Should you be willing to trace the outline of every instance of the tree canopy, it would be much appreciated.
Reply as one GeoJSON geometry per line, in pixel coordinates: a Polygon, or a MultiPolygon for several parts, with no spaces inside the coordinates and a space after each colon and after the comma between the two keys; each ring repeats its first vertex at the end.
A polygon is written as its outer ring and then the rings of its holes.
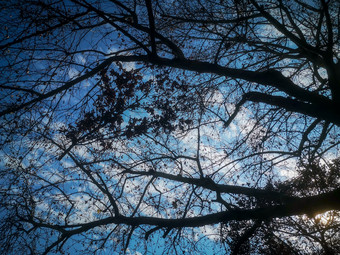
{"type": "Polygon", "coordinates": [[[335,0],[119,0],[13,0],[0,2],[1,41],[0,80],[0,182],[0,251],[7,254],[299,254],[337,254],[340,250],[340,136],[340,52],[339,35],[340,3],[335,0]]]}

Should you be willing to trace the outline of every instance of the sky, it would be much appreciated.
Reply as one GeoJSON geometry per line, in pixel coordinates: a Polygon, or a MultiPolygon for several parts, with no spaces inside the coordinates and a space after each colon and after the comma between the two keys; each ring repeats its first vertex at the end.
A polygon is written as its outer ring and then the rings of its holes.
{"type": "MultiPolygon", "coordinates": [[[[95,183],[104,180],[110,193],[119,198],[121,211],[130,216],[138,204],[143,188],[147,186],[146,198],[139,208],[138,215],[150,215],[164,217],[182,217],[176,206],[183,208],[188,200],[193,206],[188,209],[187,216],[201,215],[219,211],[221,207],[217,202],[208,202],[215,199],[215,195],[190,186],[158,179],[151,183],[149,177],[131,178],[123,178],[115,161],[142,171],[154,168],[169,174],[179,174],[196,178],[200,177],[198,168],[202,167],[206,175],[221,183],[231,183],[243,186],[265,187],[267,183],[294,178],[297,160],[289,156],[278,156],[276,150],[264,156],[273,160],[274,166],[267,163],[257,165],[260,170],[256,173],[251,167],[253,158],[260,161],[261,156],[247,159],[240,165],[239,160],[252,148],[255,154],[260,151],[254,144],[257,138],[268,133],[268,151],[271,144],[285,143],[285,137],[270,137],[270,131],[282,128],[279,122],[273,126],[264,126],[256,122],[252,104],[244,104],[232,123],[225,129],[222,119],[226,120],[236,107],[238,93],[231,99],[232,88],[237,86],[235,82],[225,78],[207,74],[198,75],[188,72],[171,71],[169,77],[183,84],[188,84],[188,91],[172,92],[170,83],[163,84],[161,80],[163,73],[157,69],[149,68],[140,69],[140,63],[122,63],[122,68],[131,73],[142,75],[141,83],[149,83],[154,86],[147,92],[140,90],[128,100],[131,104],[138,99],[143,107],[126,109],[123,113],[121,128],[125,129],[133,118],[141,119],[152,115],[144,108],[156,100],[176,106],[176,100],[184,95],[183,103],[189,105],[183,116],[193,120],[193,127],[187,130],[178,130],[169,134],[164,132],[156,137],[153,129],[140,137],[128,139],[109,138],[112,134],[109,126],[105,125],[97,130],[96,134],[111,142],[112,149],[103,150],[104,145],[89,136],[82,141],[82,145],[73,146],[70,131],[78,129],[76,123],[81,123],[87,113],[95,112],[98,117],[101,113],[99,107],[106,101],[102,93],[104,86],[100,79],[99,75],[81,82],[65,93],[60,93],[18,118],[23,130],[30,124],[31,132],[15,136],[11,143],[6,143],[1,154],[3,158],[0,168],[13,170],[13,176],[20,172],[21,182],[11,187],[11,191],[19,193],[21,185],[30,187],[38,195],[35,199],[35,214],[47,220],[52,219],[56,222],[81,223],[110,216],[107,198],[95,183]],[[79,170],[70,156],[64,155],[60,161],[61,149],[70,148],[73,155],[88,165],[93,179],[84,171],[79,170]],[[239,154],[228,154],[229,149],[240,143],[239,154]],[[156,157],[183,156],[176,161],[169,159],[156,159],[156,157]],[[197,96],[190,110],[190,95],[197,96]],[[161,210],[154,205],[159,201],[165,207],[161,210]],[[198,102],[199,95],[205,98],[202,106],[198,102]],[[201,167],[193,158],[199,155],[201,167]],[[209,109],[202,114],[201,106],[209,109]],[[255,130],[250,137],[245,139],[251,130],[255,130]],[[207,201],[200,201],[199,197],[203,197],[207,201]],[[158,91],[156,86],[164,86],[158,91]],[[41,139],[47,133],[47,139],[41,139]],[[43,185],[43,192],[38,192],[43,185]],[[151,156],[155,159],[147,160],[151,156]],[[104,161],[95,163],[99,159],[104,161]],[[64,194],[68,194],[66,200],[64,194]]],[[[35,91],[46,92],[53,90],[61,83],[76,79],[104,60],[132,44],[125,36],[107,24],[84,32],[61,30],[47,38],[41,37],[35,50],[31,52],[12,49],[1,62],[1,66],[13,61],[15,68],[21,67],[18,74],[11,78],[9,69],[1,81],[12,85],[33,86],[35,91]],[[65,62],[70,60],[73,64],[61,65],[64,47],[76,52],[72,59],[66,57],[65,62]],[[21,61],[29,65],[24,69],[21,61]],[[53,46],[45,49],[41,46],[53,46]],[[55,40],[62,38],[61,43],[55,40]],[[47,76],[53,77],[46,81],[47,76]]],[[[205,226],[192,233],[190,229],[183,232],[183,249],[190,253],[186,240],[196,240],[200,254],[224,254],[224,247],[218,244],[219,226],[205,226]]],[[[162,238],[163,231],[156,231],[145,246],[140,240],[141,230],[135,230],[140,235],[132,238],[127,254],[167,254],[169,240],[162,238]]],[[[76,236],[64,245],[71,251],[82,247],[81,236],[76,236]]],[[[99,228],[88,235],[94,238],[100,238],[100,233],[112,231],[112,225],[110,229],[99,228]]],[[[20,92],[2,98],[4,103],[20,98],[20,92]]],[[[122,242],[113,233],[109,240],[111,246],[122,242]]],[[[14,116],[10,116],[8,122],[7,132],[14,127],[14,116]]],[[[118,95],[115,77],[111,77],[110,85],[118,95]]],[[[327,152],[326,156],[335,157],[338,153],[336,148],[327,152]]],[[[295,141],[278,148],[299,147],[295,141]]],[[[112,254],[109,246],[97,254],[112,254]]],[[[113,64],[107,69],[121,72],[118,66],[113,64]]],[[[301,124],[296,123],[289,123],[294,130],[298,130],[301,124]]],[[[245,58],[240,58],[235,66],[240,67],[245,58]]],[[[156,114],[163,114],[161,107],[155,108],[156,114]]],[[[262,36],[267,36],[268,28],[264,28],[262,36]]],[[[46,239],[44,235],[41,240],[36,240],[37,245],[46,239]]],[[[117,54],[122,55],[131,55],[130,51],[117,54]]],[[[320,133],[314,132],[311,137],[316,137],[320,133]]],[[[31,95],[23,100],[28,100],[36,95],[31,95]]],[[[28,49],[34,42],[27,42],[28,49]]],[[[27,24],[18,24],[23,29],[27,24]]],[[[286,115],[277,115],[278,120],[286,115]]],[[[199,47],[198,43],[193,43],[193,47],[199,47]]],[[[302,77],[302,84],[308,82],[302,77]]],[[[94,241],[90,246],[97,247],[94,241]]],[[[274,30],[268,32],[277,35],[274,30]]],[[[180,255],[184,251],[177,250],[180,255]]],[[[209,43],[202,45],[209,47],[209,43]]],[[[2,135],[1,139],[8,139],[2,135]]],[[[52,234],[51,239],[57,237],[52,234]]],[[[228,194],[225,199],[231,198],[228,194]]],[[[184,53],[190,55],[190,51],[184,53]]]]}

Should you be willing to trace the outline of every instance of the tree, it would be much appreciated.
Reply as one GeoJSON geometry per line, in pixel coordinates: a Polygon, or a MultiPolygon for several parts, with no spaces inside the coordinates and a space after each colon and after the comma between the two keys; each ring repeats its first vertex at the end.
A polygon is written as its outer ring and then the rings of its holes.
{"type": "Polygon", "coordinates": [[[74,254],[118,252],[122,253],[141,252],[172,254],[182,253],[249,254],[335,254],[340,251],[339,230],[340,191],[339,130],[340,122],[339,1],[274,0],[207,1],[161,0],[70,0],[66,1],[48,0],[17,1],[1,2],[1,83],[1,213],[1,251],[10,254],[70,253],[74,254]]]}

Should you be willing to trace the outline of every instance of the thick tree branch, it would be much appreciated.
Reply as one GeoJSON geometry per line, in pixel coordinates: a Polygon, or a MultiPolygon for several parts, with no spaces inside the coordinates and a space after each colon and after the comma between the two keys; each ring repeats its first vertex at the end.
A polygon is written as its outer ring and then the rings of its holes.
{"type": "Polygon", "coordinates": [[[298,46],[301,50],[302,54],[303,54],[309,59],[313,62],[315,61],[320,62],[322,62],[322,52],[318,49],[308,44],[307,42],[293,34],[292,32],[288,31],[286,27],[275,19],[272,15],[264,10],[264,8],[257,3],[256,0],[251,0],[252,3],[256,8],[263,16],[265,18],[279,31],[283,34],[298,46]]]}
{"type": "MultiPolygon", "coordinates": [[[[68,225],[63,227],[66,232],[68,237],[76,234],[82,233],[88,230],[99,226],[111,224],[123,224],[131,226],[149,225],[161,228],[171,228],[196,227],[220,223],[235,220],[239,221],[244,220],[266,220],[270,219],[301,215],[305,214],[310,217],[313,217],[318,214],[331,210],[340,210],[340,188],[339,188],[330,192],[319,195],[301,198],[287,203],[283,205],[273,206],[251,209],[245,209],[228,211],[224,211],[207,215],[188,218],[173,219],[169,219],[153,217],[146,217],[142,216],[138,217],[127,217],[122,215],[118,215],[113,217],[109,217],[99,220],[87,223],[75,225],[68,225]]],[[[50,228],[55,228],[53,224],[50,228]]]]}
{"type": "Polygon", "coordinates": [[[189,184],[191,184],[220,193],[242,194],[244,195],[265,198],[275,201],[283,201],[296,199],[295,197],[291,197],[285,194],[278,192],[260,189],[244,187],[243,186],[220,184],[216,184],[212,179],[208,178],[193,178],[185,177],[178,175],[173,175],[165,173],[153,171],[146,172],[144,171],[138,171],[126,170],[122,173],[128,173],[136,175],[141,175],[157,177],[189,184]]]}
{"type": "Polygon", "coordinates": [[[261,225],[262,221],[261,220],[257,220],[250,228],[245,231],[237,241],[235,245],[233,245],[233,249],[231,255],[238,255],[241,247],[245,242],[251,238],[251,237],[261,225]]]}
{"type": "Polygon", "coordinates": [[[93,76],[108,66],[113,62],[115,61],[115,57],[112,57],[105,60],[100,64],[85,74],[77,78],[65,83],[64,85],[45,94],[43,94],[38,97],[20,105],[14,106],[7,109],[1,112],[0,113],[0,117],[7,114],[16,112],[32,105],[45,99],[52,97],[57,94],[62,92],[87,79],[93,76]]]}
{"type": "MultiPolygon", "coordinates": [[[[178,68],[186,70],[195,71],[201,73],[212,73],[232,78],[241,79],[250,82],[254,82],[266,86],[274,87],[281,91],[286,93],[291,96],[303,101],[313,103],[313,105],[295,101],[295,105],[301,109],[299,110],[311,116],[315,116],[314,111],[319,108],[318,112],[324,112],[327,110],[326,118],[333,123],[339,125],[340,121],[337,113],[331,100],[325,97],[309,91],[298,86],[285,77],[279,72],[275,70],[263,71],[263,72],[223,67],[219,65],[210,63],[184,59],[169,59],[157,57],[141,56],[113,56],[103,61],[103,63],[94,68],[89,72],[84,75],[73,80],[58,88],[19,106],[15,106],[4,111],[0,112],[0,116],[20,110],[26,107],[63,91],[82,81],[91,77],[115,61],[130,62],[144,62],[158,65],[178,68]]],[[[292,105],[289,110],[294,111],[294,107],[292,105]]],[[[254,100],[260,97],[253,95],[254,100]]],[[[268,96],[268,101],[270,101],[272,97],[268,96]]]]}
{"type": "Polygon", "coordinates": [[[249,101],[255,102],[259,102],[268,104],[286,109],[287,111],[296,112],[306,115],[314,117],[318,119],[323,119],[340,126],[340,114],[334,103],[322,104],[316,103],[314,104],[306,103],[293,99],[280,96],[274,96],[258,92],[249,92],[244,95],[244,98],[249,101]]]}
{"type": "Polygon", "coordinates": [[[155,23],[152,6],[151,0],[145,0],[146,5],[148,13],[149,25],[150,29],[149,30],[150,39],[151,43],[152,55],[156,56],[157,54],[156,44],[155,39],[155,31],[156,31],[155,27],[155,23]]]}

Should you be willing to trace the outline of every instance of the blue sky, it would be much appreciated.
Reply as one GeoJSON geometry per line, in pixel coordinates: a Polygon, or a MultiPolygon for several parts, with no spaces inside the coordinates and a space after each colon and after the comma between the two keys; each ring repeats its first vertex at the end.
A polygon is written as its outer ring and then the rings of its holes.
{"type": "MultiPolygon", "coordinates": [[[[33,199],[35,216],[51,223],[78,224],[109,217],[113,211],[108,195],[103,192],[103,187],[119,201],[119,208],[124,215],[151,216],[169,218],[181,218],[184,210],[189,217],[221,211],[221,205],[215,201],[217,194],[189,185],[157,178],[151,182],[151,178],[136,174],[122,175],[123,170],[147,171],[155,169],[164,173],[195,178],[200,178],[200,168],[204,169],[204,176],[209,176],[219,183],[264,188],[266,184],[295,177],[297,161],[290,151],[296,150],[300,145],[295,137],[302,137],[301,127],[312,123],[312,118],[301,118],[297,115],[249,103],[243,105],[232,123],[227,128],[224,124],[234,111],[243,92],[249,90],[253,85],[210,74],[198,74],[194,72],[171,69],[169,78],[176,81],[182,86],[187,86],[187,91],[171,90],[172,83],[161,81],[166,73],[156,67],[144,67],[139,63],[130,62],[121,65],[129,74],[137,71],[143,77],[139,84],[150,82],[153,86],[147,93],[137,86],[137,92],[125,102],[132,103],[142,98],[139,108],[127,108],[122,115],[122,123],[113,128],[107,123],[97,130],[83,129],[80,124],[91,111],[97,117],[109,112],[113,104],[100,108],[105,103],[104,86],[99,74],[80,82],[71,88],[29,109],[20,115],[9,115],[4,122],[8,131],[18,129],[15,119],[22,124],[21,129],[29,132],[12,136],[11,142],[6,142],[1,153],[3,157],[1,165],[2,171],[13,171],[13,176],[20,175],[20,181],[12,185],[11,191],[29,190],[33,199]],[[115,128],[124,130],[134,118],[140,123],[144,117],[152,119],[146,108],[149,104],[161,118],[167,104],[175,108],[184,105],[187,109],[178,110],[182,118],[192,121],[192,126],[169,133],[150,128],[146,134],[128,139],[114,137],[115,128]],[[72,143],[72,129],[78,138],[83,136],[74,147],[72,143]],[[111,145],[107,148],[97,138],[101,136],[111,145]],[[63,154],[69,147],[71,155],[63,154]],[[263,138],[262,148],[257,142],[263,138]],[[140,197],[144,192],[145,196],[140,204],[140,197]],[[90,131],[94,131],[95,137],[91,137],[90,131]],[[288,118],[284,124],[279,120],[288,118]],[[83,168],[77,166],[78,160],[83,168]],[[239,150],[232,150],[236,145],[239,150]]],[[[13,46],[1,61],[1,67],[10,63],[19,71],[12,76],[13,70],[5,68],[0,82],[33,89],[36,93],[22,98],[22,90],[1,95],[2,104],[15,103],[19,99],[26,101],[36,98],[37,93],[47,93],[70,81],[77,79],[113,55],[128,56],[134,52],[134,43],[111,25],[105,24],[83,31],[73,27],[39,38],[35,45],[33,41],[24,42],[25,52],[13,46]]],[[[172,251],[171,239],[163,238],[164,230],[156,231],[147,243],[143,241],[143,231],[147,231],[148,226],[142,226],[131,239],[128,254],[181,254],[186,250],[190,254],[192,247],[189,242],[194,241],[199,254],[225,254],[224,246],[218,240],[219,226],[185,230],[175,247],[179,249],[172,251]]],[[[188,58],[206,58],[210,51],[201,51],[202,55],[195,56],[198,47],[213,48],[215,36],[210,34],[211,41],[199,40],[183,43],[184,48],[193,46],[183,51],[188,58]]],[[[128,230],[126,226],[122,226],[107,240],[107,248],[97,254],[112,254],[111,248],[117,245],[119,251],[128,230]]],[[[251,52],[234,59],[226,55],[219,63],[239,68],[252,62],[255,54],[251,52]]],[[[108,233],[116,226],[110,225],[107,229],[99,227],[83,234],[87,236],[86,244],[94,248],[98,245],[90,240],[100,238],[100,234],[108,233]]],[[[72,250],[82,249],[83,235],[75,235],[63,247],[72,254],[72,250]]],[[[338,156],[337,146],[324,152],[325,160],[338,156]]],[[[115,77],[110,77],[110,87],[118,96],[121,91],[114,82],[115,77]]],[[[310,132],[309,137],[311,141],[319,138],[321,127],[310,132]]],[[[139,9],[140,21],[147,23],[146,9],[139,9]]],[[[197,30],[190,32],[192,36],[206,35],[210,33],[197,30]]],[[[107,69],[121,72],[118,65],[112,63],[107,69]]],[[[147,42],[147,35],[135,32],[136,37],[147,42]]],[[[299,75],[301,87],[311,81],[299,75]]],[[[46,237],[45,233],[35,241],[42,246],[46,237]]],[[[328,133],[336,139],[337,129],[330,128],[328,133]]],[[[236,201],[231,195],[223,195],[224,200],[236,201]]],[[[113,12],[118,10],[109,8],[109,2],[102,10],[113,12]]],[[[263,30],[268,28],[259,26],[261,36],[267,37],[263,30]]],[[[51,231],[49,240],[56,239],[56,233],[51,231]]],[[[252,91],[262,91],[265,87],[258,86],[252,91]]],[[[25,29],[27,24],[18,24],[18,28],[25,29]]],[[[103,21],[94,17],[92,23],[103,21]]],[[[167,51],[162,57],[171,57],[167,51]]],[[[288,63],[282,60],[277,66],[288,63]]],[[[270,30],[276,37],[281,35],[270,30]]],[[[288,46],[292,48],[296,47],[290,42],[288,46]]],[[[2,134],[1,140],[8,139],[2,134]]]]}

